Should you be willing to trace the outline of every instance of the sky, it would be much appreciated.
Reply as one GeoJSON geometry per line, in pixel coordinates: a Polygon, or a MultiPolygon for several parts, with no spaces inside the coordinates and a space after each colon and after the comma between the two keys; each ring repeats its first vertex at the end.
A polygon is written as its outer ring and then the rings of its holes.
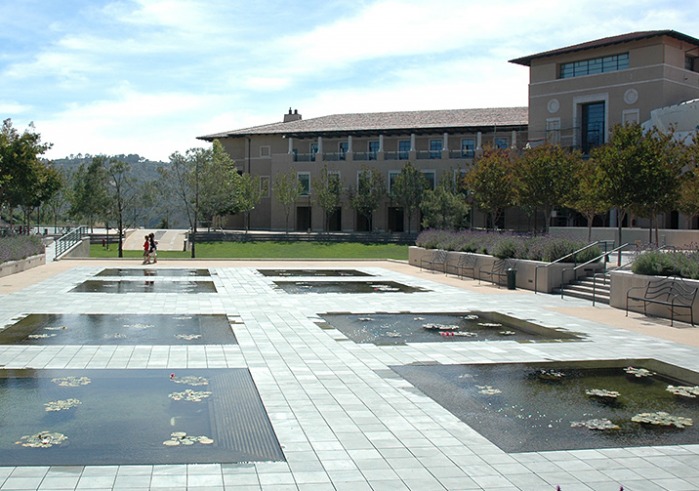
{"type": "Polygon", "coordinates": [[[52,159],[81,154],[138,154],[147,159],[166,161],[172,153],[210,145],[195,137],[281,121],[291,107],[306,119],[342,113],[527,106],[528,68],[507,62],[512,59],[609,36],[644,30],[671,29],[699,38],[699,0],[575,0],[261,0],[0,0],[0,117],[22,132],[32,123],[44,142],[53,144],[45,156],[52,159]]]}

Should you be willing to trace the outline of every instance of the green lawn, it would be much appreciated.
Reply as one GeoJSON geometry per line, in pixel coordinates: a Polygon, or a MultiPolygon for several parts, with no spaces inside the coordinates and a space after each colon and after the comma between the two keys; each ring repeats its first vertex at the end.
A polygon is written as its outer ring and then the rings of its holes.
{"type": "MultiPolygon", "coordinates": [[[[215,258],[235,259],[240,258],[251,259],[319,259],[324,258],[347,259],[385,259],[408,260],[408,246],[392,244],[330,243],[318,242],[264,242],[213,242],[196,244],[196,257],[200,259],[215,258]]],[[[90,257],[97,258],[110,258],[117,257],[117,244],[111,244],[108,251],[98,244],[92,244],[90,250],[90,257]]],[[[181,251],[158,251],[158,258],[171,259],[190,258],[192,253],[181,251]]],[[[142,258],[142,251],[124,251],[124,258],[142,258]]]]}

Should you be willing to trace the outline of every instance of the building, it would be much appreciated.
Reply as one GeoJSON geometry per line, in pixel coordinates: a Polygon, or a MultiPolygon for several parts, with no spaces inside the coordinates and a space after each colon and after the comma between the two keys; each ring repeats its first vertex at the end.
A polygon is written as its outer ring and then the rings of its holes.
{"type": "MultiPolygon", "coordinates": [[[[377,168],[383,175],[389,187],[393,178],[408,160],[423,171],[433,185],[446,173],[462,172],[477,159],[485,145],[516,150],[546,142],[581,149],[584,153],[606,142],[614,125],[630,122],[646,122],[662,113],[666,125],[678,125],[672,118],[679,112],[658,110],[699,99],[699,40],[671,29],[623,34],[514,59],[509,61],[530,68],[529,107],[349,114],[333,115],[304,120],[298,112],[289,110],[282,122],[198,137],[207,141],[218,139],[243,170],[261,177],[265,198],[251,216],[251,228],[278,230],[285,229],[285,218],[280,205],[271,197],[271,180],[279,173],[294,171],[304,185],[305,194],[295,208],[294,229],[299,230],[321,230],[324,224],[323,211],[313,204],[313,181],[324,167],[339,175],[344,188],[356,185],[358,174],[366,164],[377,168]]],[[[374,229],[399,232],[408,228],[402,210],[386,200],[374,218],[374,229]]],[[[345,203],[331,221],[331,230],[356,231],[367,226],[345,203]]],[[[508,228],[526,228],[520,213],[509,209],[501,226],[508,228]]],[[[682,224],[678,213],[668,214],[662,226],[691,228],[691,223],[682,224]]],[[[234,216],[228,226],[239,226],[234,216]]],[[[573,223],[565,216],[561,225],[573,223]]]]}
{"type": "MultiPolygon", "coordinates": [[[[303,185],[304,193],[295,206],[292,229],[322,231],[325,225],[324,211],[313,203],[313,184],[324,168],[338,175],[343,189],[356,188],[359,173],[368,166],[380,171],[390,191],[391,182],[408,161],[421,170],[433,187],[445,174],[450,178],[462,174],[487,145],[502,148],[521,149],[527,144],[527,107],[340,114],[304,120],[298,112],[289,110],[282,122],[198,137],[207,141],[218,139],[243,171],[260,176],[264,192],[262,201],[251,215],[251,229],[285,230],[286,218],[282,205],[271,196],[273,177],[280,174],[294,171],[303,185]]],[[[400,232],[408,230],[406,214],[386,198],[373,217],[373,230],[400,232]]],[[[344,192],[342,206],[329,221],[328,229],[332,231],[365,231],[369,228],[365,219],[353,211],[344,192]]],[[[241,227],[241,217],[230,217],[228,227],[241,227]]],[[[414,217],[409,230],[418,230],[419,217],[414,217]]]]}

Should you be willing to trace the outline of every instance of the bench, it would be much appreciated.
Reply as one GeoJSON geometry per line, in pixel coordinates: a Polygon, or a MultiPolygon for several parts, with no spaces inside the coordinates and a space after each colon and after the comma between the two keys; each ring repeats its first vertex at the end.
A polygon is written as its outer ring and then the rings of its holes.
{"type": "Polygon", "coordinates": [[[626,316],[628,316],[629,305],[629,301],[637,301],[643,303],[643,313],[647,316],[647,305],[652,304],[663,305],[670,308],[671,327],[674,323],[675,309],[689,309],[691,326],[694,326],[693,315],[693,305],[699,288],[690,286],[679,278],[671,278],[669,277],[656,280],[650,280],[646,286],[638,287],[633,287],[628,290],[626,296],[626,316]]]}
{"type": "Polygon", "coordinates": [[[477,260],[476,256],[469,254],[460,254],[458,260],[455,265],[453,265],[457,275],[461,278],[464,278],[469,272],[468,276],[475,279],[477,276],[477,260]]]}
{"type": "Polygon", "coordinates": [[[446,270],[447,266],[447,250],[436,250],[424,256],[420,260],[420,271],[425,267],[431,270],[440,269],[446,276],[447,272],[446,270]]]}
{"type": "Polygon", "coordinates": [[[499,285],[498,287],[502,286],[501,279],[506,279],[508,274],[507,271],[510,269],[514,269],[514,265],[510,261],[503,259],[499,259],[494,261],[490,270],[488,271],[479,271],[478,274],[479,284],[484,275],[491,283],[499,285]]]}

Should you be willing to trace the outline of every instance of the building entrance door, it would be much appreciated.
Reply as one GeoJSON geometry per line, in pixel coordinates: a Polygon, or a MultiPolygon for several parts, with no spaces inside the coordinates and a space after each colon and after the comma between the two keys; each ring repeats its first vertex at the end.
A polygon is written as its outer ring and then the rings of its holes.
{"type": "Polygon", "coordinates": [[[296,231],[307,231],[311,230],[311,207],[305,206],[299,206],[296,210],[296,231]]]}

